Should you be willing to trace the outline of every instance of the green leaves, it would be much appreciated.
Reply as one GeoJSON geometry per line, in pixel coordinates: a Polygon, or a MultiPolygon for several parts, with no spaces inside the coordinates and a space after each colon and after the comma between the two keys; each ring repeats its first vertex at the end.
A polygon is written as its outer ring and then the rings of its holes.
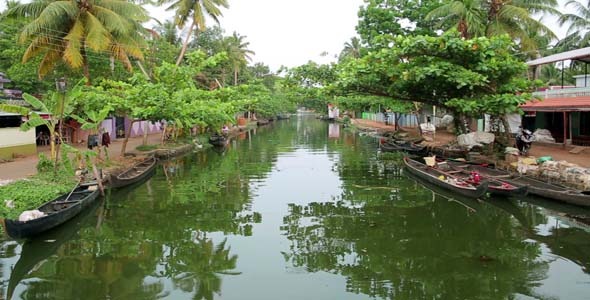
{"type": "Polygon", "coordinates": [[[438,37],[426,36],[396,36],[394,46],[369,53],[358,60],[350,61],[338,68],[338,80],[335,85],[344,91],[384,96],[396,99],[421,102],[446,107],[467,114],[475,116],[485,113],[496,115],[518,111],[518,105],[531,98],[529,94],[523,93],[532,89],[533,83],[525,79],[523,75],[527,68],[523,62],[516,59],[511,51],[514,47],[508,35],[490,38],[462,39],[455,33],[449,33],[438,37]]]}

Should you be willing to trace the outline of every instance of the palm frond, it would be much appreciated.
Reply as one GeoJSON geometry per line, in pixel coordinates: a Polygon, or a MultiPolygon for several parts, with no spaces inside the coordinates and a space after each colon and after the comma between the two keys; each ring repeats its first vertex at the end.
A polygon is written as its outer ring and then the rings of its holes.
{"type": "Polygon", "coordinates": [[[100,0],[100,6],[128,19],[140,22],[144,22],[149,20],[149,14],[142,6],[136,5],[130,2],[117,0],[100,0]]]}
{"type": "Polygon", "coordinates": [[[30,23],[24,27],[21,33],[21,37],[28,37],[41,34],[56,36],[64,35],[61,25],[66,24],[78,14],[78,8],[70,1],[55,1],[46,6],[40,14],[30,23]]]}
{"type": "Polygon", "coordinates": [[[100,21],[99,19],[89,12],[86,12],[86,29],[87,33],[85,43],[88,47],[96,51],[102,51],[108,48],[108,46],[111,42],[110,34],[100,21]]]}
{"type": "Polygon", "coordinates": [[[109,32],[115,32],[123,34],[127,34],[133,27],[129,20],[113,11],[99,6],[95,6],[91,15],[94,17],[95,16],[98,21],[105,30],[109,32]]]}
{"type": "Polygon", "coordinates": [[[81,20],[78,18],[64,39],[66,42],[66,46],[64,50],[63,57],[68,64],[74,68],[78,68],[82,66],[84,61],[83,57],[80,50],[84,36],[84,26],[81,20]]]}
{"type": "Polygon", "coordinates": [[[57,62],[61,57],[60,52],[54,49],[51,49],[46,52],[39,66],[38,73],[40,78],[44,77],[44,76],[52,70],[57,62]]]}
{"type": "Polygon", "coordinates": [[[34,1],[34,2],[22,4],[16,6],[10,9],[6,13],[6,17],[10,17],[29,16],[33,18],[37,18],[40,15],[47,5],[51,3],[51,1],[34,1]]]}
{"type": "Polygon", "coordinates": [[[30,59],[44,52],[49,48],[54,47],[53,41],[49,38],[45,36],[41,36],[33,39],[30,44],[25,51],[22,58],[22,62],[25,63],[30,59]]]}

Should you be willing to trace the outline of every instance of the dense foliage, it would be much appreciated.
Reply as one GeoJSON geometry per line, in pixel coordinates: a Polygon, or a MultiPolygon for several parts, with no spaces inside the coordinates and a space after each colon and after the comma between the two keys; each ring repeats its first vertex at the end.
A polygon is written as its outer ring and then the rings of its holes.
{"type": "Polygon", "coordinates": [[[0,186],[0,198],[2,202],[0,206],[0,218],[17,218],[22,211],[35,208],[48,201],[53,199],[58,196],[72,190],[75,185],[75,178],[64,175],[50,173],[46,173],[33,176],[25,180],[20,180],[5,186],[0,186]]]}

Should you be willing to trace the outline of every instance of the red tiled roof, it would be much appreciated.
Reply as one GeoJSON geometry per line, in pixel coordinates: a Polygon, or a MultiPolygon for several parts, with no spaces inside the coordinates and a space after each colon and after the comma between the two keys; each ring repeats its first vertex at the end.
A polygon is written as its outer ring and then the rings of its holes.
{"type": "Polygon", "coordinates": [[[540,100],[533,100],[526,103],[520,106],[523,111],[546,111],[550,112],[559,111],[590,111],[590,96],[580,96],[576,97],[550,98],[540,100]]]}

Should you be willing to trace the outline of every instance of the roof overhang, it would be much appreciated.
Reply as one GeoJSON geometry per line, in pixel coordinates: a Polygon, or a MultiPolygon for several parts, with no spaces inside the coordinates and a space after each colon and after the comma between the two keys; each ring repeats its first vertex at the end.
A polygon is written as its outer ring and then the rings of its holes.
{"type": "Polygon", "coordinates": [[[576,111],[590,111],[590,96],[585,96],[581,97],[576,97],[554,98],[549,98],[542,100],[533,100],[526,103],[520,106],[521,109],[526,112],[538,111],[539,112],[560,112],[569,111],[567,112],[576,111]]]}
{"type": "Polygon", "coordinates": [[[582,61],[590,64],[590,47],[585,47],[587,48],[583,48],[569,51],[551,55],[533,60],[526,62],[527,65],[532,67],[535,66],[557,62],[562,61],[569,60],[573,60],[582,61]]]}

